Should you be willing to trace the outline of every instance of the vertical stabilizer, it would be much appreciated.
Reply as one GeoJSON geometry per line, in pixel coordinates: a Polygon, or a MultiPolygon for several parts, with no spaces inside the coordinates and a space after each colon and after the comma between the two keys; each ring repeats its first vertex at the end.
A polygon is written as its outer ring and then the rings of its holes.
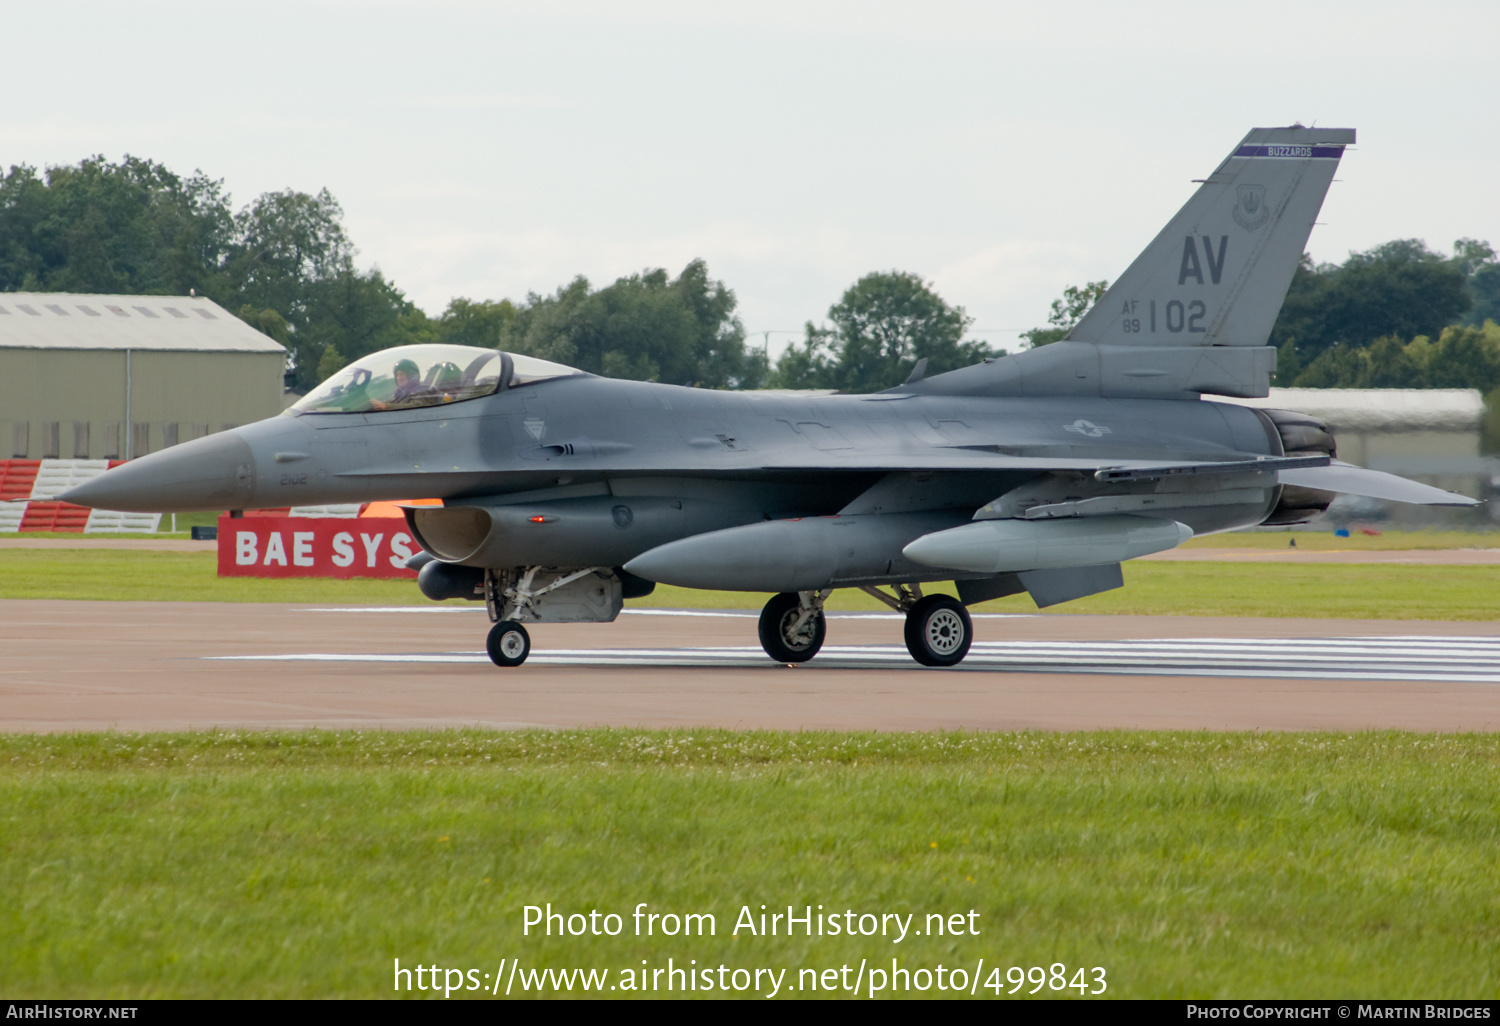
{"type": "Polygon", "coordinates": [[[1355,142],[1355,130],[1292,127],[1253,129],[1070,333],[1068,340],[1126,346],[1265,346],[1345,146],[1355,142]]]}
{"type": "Polygon", "coordinates": [[[1195,398],[1203,393],[1244,397],[1265,397],[1277,356],[1267,341],[1345,147],[1355,142],[1355,130],[1293,127],[1253,129],[1206,180],[1177,214],[1062,341],[1007,358],[905,383],[896,390],[963,395],[1093,395],[1110,397],[1195,398]]]}

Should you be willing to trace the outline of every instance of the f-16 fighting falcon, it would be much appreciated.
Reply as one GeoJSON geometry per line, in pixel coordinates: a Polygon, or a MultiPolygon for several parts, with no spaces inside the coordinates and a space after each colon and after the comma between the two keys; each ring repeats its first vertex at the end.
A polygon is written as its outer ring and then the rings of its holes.
{"type": "Polygon", "coordinates": [[[799,663],[816,655],[825,638],[824,602],[835,588],[861,588],[905,614],[905,644],[924,666],[951,666],[963,660],[973,636],[967,605],[1025,591],[1043,607],[1122,586],[1122,561],[1177,546],[1197,534],[1303,522],[1325,510],[1337,491],[1420,504],[1472,504],[1472,499],[1340,462],[1328,427],[1309,416],[1213,401],[1210,396],[1265,397],[1277,354],[1266,343],[1331,180],[1354,130],[1294,127],[1251,130],[1063,341],[926,378],[922,360],[904,382],[876,395],[817,395],[720,391],[604,378],[521,354],[452,345],[418,345],[381,351],[342,369],[280,416],[152,454],[104,473],[61,497],[76,504],[125,511],[234,510],[431,496],[443,504],[406,508],[422,593],[432,599],[483,599],[493,623],[486,648],[497,666],[519,666],[529,654],[528,622],[607,621],[658,584],[773,593],[759,619],[760,643],[774,660],[799,663]],[[923,584],[952,580],[959,597],[922,593],[923,584]]]}

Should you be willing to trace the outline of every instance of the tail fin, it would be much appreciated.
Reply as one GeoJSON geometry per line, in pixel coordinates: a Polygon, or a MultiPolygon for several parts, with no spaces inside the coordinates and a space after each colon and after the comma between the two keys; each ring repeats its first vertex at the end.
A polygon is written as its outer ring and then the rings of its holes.
{"type": "Polygon", "coordinates": [[[1266,344],[1345,146],[1355,142],[1354,129],[1296,128],[1254,128],[1062,341],[1014,356],[898,386],[897,391],[979,395],[1086,395],[1190,398],[1202,393],[1247,397],[1267,396],[1276,354],[1266,344]]]}
{"type": "Polygon", "coordinates": [[[1345,146],[1355,142],[1355,130],[1290,127],[1253,129],[1070,333],[1068,340],[1105,344],[1159,346],[1265,346],[1345,146]]]}

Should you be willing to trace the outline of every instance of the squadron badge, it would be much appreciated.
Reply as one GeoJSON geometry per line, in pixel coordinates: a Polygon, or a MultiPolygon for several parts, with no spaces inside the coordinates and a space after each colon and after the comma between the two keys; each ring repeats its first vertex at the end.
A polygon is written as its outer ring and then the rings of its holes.
{"type": "Polygon", "coordinates": [[[1238,193],[1238,202],[1232,212],[1233,219],[1243,228],[1249,231],[1255,231],[1267,222],[1269,215],[1269,210],[1265,198],[1265,187],[1260,185],[1242,185],[1237,187],[1238,193]]]}

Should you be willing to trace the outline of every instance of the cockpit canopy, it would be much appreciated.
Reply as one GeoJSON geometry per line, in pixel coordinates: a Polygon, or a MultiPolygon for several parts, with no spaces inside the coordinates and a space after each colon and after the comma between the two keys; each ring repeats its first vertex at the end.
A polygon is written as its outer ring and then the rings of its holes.
{"type": "Polygon", "coordinates": [[[534,357],[462,345],[416,345],[391,348],[366,356],[335,373],[291,407],[301,413],[366,413],[441,405],[494,394],[502,387],[514,387],[563,376],[578,375],[581,371],[534,357]]]}

